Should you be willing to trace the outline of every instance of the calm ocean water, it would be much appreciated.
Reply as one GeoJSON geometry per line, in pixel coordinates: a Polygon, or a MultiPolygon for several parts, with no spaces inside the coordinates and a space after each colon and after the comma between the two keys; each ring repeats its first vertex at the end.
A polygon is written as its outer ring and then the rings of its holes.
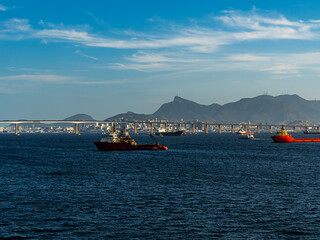
{"type": "MultiPolygon", "coordinates": [[[[83,135],[28,134],[19,136],[0,134],[0,239],[104,239],[108,238],[123,239],[320,239],[320,143],[273,144],[269,134],[256,134],[256,140],[239,140],[235,134],[200,134],[183,137],[159,137],[160,142],[168,146],[169,151],[100,152],[96,150],[93,141],[101,139],[99,134],[83,135]]],[[[150,143],[149,136],[134,136],[138,143],[150,143]]]]}

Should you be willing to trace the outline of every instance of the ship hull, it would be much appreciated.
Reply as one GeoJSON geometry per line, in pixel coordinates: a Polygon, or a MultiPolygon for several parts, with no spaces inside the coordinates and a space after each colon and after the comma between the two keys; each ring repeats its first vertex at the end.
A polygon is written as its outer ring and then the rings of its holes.
{"type": "Polygon", "coordinates": [[[292,138],[292,136],[291,135],[288,135],[284,136],[273,136],[272,138],[274,142],[279,143],[284,143],[301,142],[320,142],[320,138],[292,138]]]}
{"type": "Polygon", "coordinates": [[[293,142],[320,142],[320,138],[303,138],[301,139],[293,139],[293,142]]]}
{"type": "Polygon", "coordinates": [[[281,143],[289,143],[293,142],[293,139],[291,135],[282,135],[278,136],[274,136],[270,137],[272,138],[274,142],[281,143]]]}
{"type": "Polygon", "coordinates": [[[94,142],[94,143],[98,149],[98,150],[103,151],[123,151],[142,150],[167,150],[168,148],[166,146],[158,144],[147,144],[137,145],[133,145],[129,143],[118,143],[100,142],[94,142]]]}

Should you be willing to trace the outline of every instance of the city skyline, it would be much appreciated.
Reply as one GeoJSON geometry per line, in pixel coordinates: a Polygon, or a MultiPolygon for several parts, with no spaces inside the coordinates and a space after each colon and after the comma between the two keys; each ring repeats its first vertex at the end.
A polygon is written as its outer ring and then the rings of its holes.
{"type": "Polygon", "coordinates": [[[115,3],[110,1],[77,1],[75,6],[74,1],[12,1],[0,0],[0,92],[1,110],[0,119],[62,119],[78,113],[85,113],[99,120],[127,111],[139,113],[153,113],[161,104],[171,101],[177,95],[201,104],[224,103],[236,101],[245,97],[252,97],[266,93],[271,95],[296,94],[308,100],[318,99],[320,50],[316,49],[320,36],[319,2],[310,0],[299,4],[294,1],[205,1],[198,2],[194,1],[119,1],[115,3]]]}

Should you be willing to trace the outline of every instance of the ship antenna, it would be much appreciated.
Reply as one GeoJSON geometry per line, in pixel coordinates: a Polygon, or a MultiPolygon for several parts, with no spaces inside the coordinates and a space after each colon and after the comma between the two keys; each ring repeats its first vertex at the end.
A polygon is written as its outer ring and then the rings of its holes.
{"type": "Polygon", "coordinates": [[[157,139],[151,134],[150,133],[150,137],[155,141],[158,146],[159,144],[159,143],[157,139]]]}

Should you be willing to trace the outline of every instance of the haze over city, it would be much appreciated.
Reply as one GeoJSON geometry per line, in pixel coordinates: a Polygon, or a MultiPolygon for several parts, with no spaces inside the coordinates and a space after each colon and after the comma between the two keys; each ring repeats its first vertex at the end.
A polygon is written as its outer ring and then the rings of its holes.
{"type": "Polygon", "coordinates": [[[162,104],[173,100],[176,95],[202,104],[225,103],[263,94],[277,95],[284,94],[296,94],[308,100],[318,99],[320,52],[318,48],[320,36],[319,1],[175,1],[42,1],[0,0],[0,94],[1,110],[0,119],[62,119],[77,113],[86,113],[97,119],[103,119],[122,112],[152,113],[162,104]]]}

